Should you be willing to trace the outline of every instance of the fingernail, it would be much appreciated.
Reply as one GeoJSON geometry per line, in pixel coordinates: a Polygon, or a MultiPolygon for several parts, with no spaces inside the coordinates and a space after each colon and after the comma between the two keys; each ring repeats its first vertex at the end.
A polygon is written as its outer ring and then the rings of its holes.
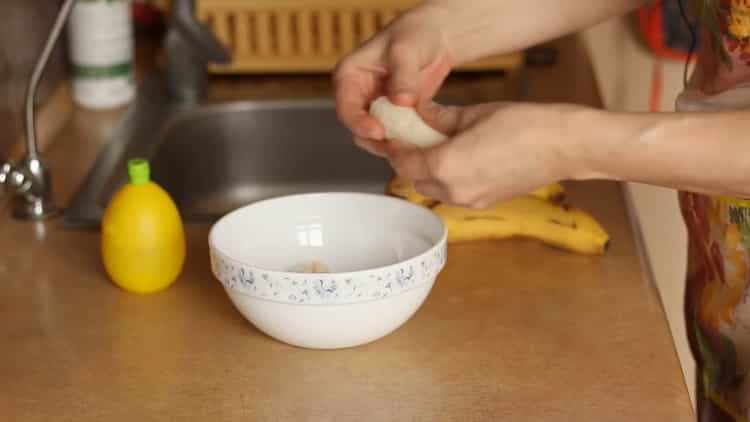
{"type": "Polygon", "coordinates": [[[393,96],[392,100],[395,104],[405,106],[413,106],[416,102],[416,96],[412,93],[408,91],[401,90],[396,92],[393,96]]]}
{"type": "Polygon", "coordinates": [[[384,136],[385,136],[382,129],[377,128],[371,128],[368,132],[368,137],[371,139],[381,141],[379,140],[383,140],[384,136]]]}

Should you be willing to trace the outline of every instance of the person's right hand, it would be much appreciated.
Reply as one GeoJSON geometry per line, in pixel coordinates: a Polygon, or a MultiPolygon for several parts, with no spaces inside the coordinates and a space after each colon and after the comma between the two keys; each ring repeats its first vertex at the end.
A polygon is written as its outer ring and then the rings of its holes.
{"type": "Polygon", "coordinates": [[[338,64],[334,73],[336,110],[341,122],[353,132],[357,145],[376,155],[385,156],[384,129],[376,119],[369,115],[369,104],[377,97],[387,95],[393,103],[405,106],[414,106],[432,99],[451,70],[452,62],[441,28],[446,13],[437,6],[423,5],[404,13],[360,47],[342,59],[338,64]]]}

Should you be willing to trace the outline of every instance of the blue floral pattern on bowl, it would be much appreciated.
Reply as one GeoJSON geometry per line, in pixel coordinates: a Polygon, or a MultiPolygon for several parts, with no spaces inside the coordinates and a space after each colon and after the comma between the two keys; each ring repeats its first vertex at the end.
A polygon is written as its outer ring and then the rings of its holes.
{"type": "Polygon", "coordinates": [[[298,304],[334,304],[355,303],[381,299],[393,296],[432,282],[444,267],[447,256],[446,242],[444,240],[427,252],[401,263],[377,269],[337,274],[293,273],[259,270],[242,264],[214,250],[210,250],[211,267],[214,274],[225,288],[251,296],[279,302],[298,304]]]}

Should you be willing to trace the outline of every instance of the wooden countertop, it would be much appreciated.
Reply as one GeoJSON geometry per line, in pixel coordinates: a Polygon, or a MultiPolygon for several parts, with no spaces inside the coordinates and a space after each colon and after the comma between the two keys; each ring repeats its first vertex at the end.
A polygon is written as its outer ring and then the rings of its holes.
{"type": "MultiPolygon", "coordinates": [[[[290,347],[262,335],[238,314],[209,270],[206,225],[188,225],[188,262],[179,281],[166,291],[146,297],[125,293],[109,283],[100,265],[97,231],[65,231],[57,220],[38,224],[11,220],[6,209],[0,219],[0,393],[0,419],[11,421],[164,421],[490,421],[505,420],[680,421],[693,420],[690,402],[658,295],[644,268],[619,184],[603,182],[568,184],[571,200],[597,217],[612,234],[612,247],[604,257],[587,257],[550,249],[532,241],[514,240],[450,246],[448,263],[423,307],[408,323],[388,337],[364,347],[335,351],[312,351],[290,347]]],[[[123,111],[95,112],[76,110],[46,150],[59,203],[65,203],[113,130],[123,111]]],[[[599,106],[599,100],[585,53],[573,39],[561,41],[561,62],[553,68],[529,71],[529,99],[577,102],[599,106]]],[[[449,88],[478,97],[500,93],[498,78],[474,76],[459,80],[449,88]]],[[[245,87],[247,95],[265,90],[289,92],[289,84],[266,79],[248,82],[228,78],[214,86],[245,87]]],[[[327,87],[318,80],[301,85],[327,87]]]]}

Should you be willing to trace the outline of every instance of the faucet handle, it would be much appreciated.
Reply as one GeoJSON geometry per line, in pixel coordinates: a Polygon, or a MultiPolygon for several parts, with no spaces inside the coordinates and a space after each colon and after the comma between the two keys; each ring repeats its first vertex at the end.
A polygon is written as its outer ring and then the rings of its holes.
{"type": "Polygon", "coordinates": [[[179,19],[175,22],[183,33],[190,41],[199,56],[207,63],[216,63],[225,64],[231,62],[231,55],[228,49],[223,45],[209,28],[202,23],[196,20],[189,22],[185,22],[179,19]]]}
{"type": "Polygon", "coordinates": [[[17,194],[22,194],[30,188],[31,183],[30,179],[24,171],[10,162],[5,162],[0,167],[0,197],[8,194],[12,195],[17,194]]]}
{"type": "Polygon", "coordinates": [[[18,165],[10,161],[0,164],[0,198],[7,195],[19,199],[13,213],[16,218],[27,220],[39,220],[58,215],[61,210],[52,203],[51,196],[49,175],[40,158],[32,158],[27,155],[18,165]]]}
{"type": "Polygon", "coordinates": [[[231,55],[229,51],[211,30],[194,16],[193,0],[173,0],[173,23],[183,35],[187,38],[190,45],[206,63],[228,63],[231,59],[231,55]]]}

